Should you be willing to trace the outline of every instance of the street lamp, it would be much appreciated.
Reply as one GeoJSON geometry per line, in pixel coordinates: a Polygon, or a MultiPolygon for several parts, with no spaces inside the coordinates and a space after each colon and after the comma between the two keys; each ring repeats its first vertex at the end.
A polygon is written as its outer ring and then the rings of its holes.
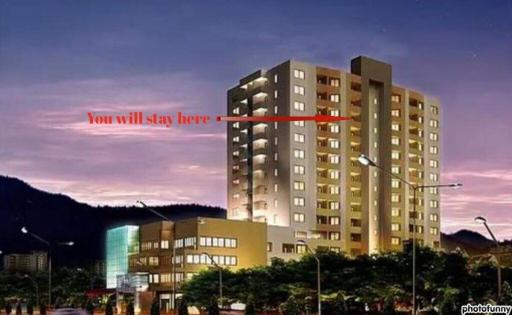
{"type": "Polygon", "coordinates": [[[307,251],[309,251],[313,256],[316,261],[317,267],[317,291],[318,315],[321,315],[321,270],[320,261],[316,254],[313,253],[310,248],[304,240],[298,240],[297,243],[305,246],[307,251]]]}
{"type": "Polygon", "coordinates": [[[222,268],[216,263],[211,255],[205,252],[202,253],[202,254],[207,256],[210,260],[213,265],[218,269],[219,273],[219,303],[222,308],[223,305],[223,293],[222,274],[222,268]]]}
{"type": "MultiPolygon", "coordinates": [[[[48,305],[51,305],[51,300],[52,302],[51,296],[52,274],[52,260],[51,258],[52,254],[52,250],[53,244],[50,242],[44,239],[38,235],[32,232],[30,232],[26,226],[22,226],[20,230],[23,234],[27,234],[36,239],[44,244],[48,247],[48,259],[47,257],[48,263],[48,305]]],[[[55,245],[62,246],[74,246],[74,242],[73,241],[69,241],[67,242],[56,242],[55,245]]]]}
{"type": "Polygon", "coordinates": [[[36,280],[28,275],[29,274],[25,274],[24,277],[24,278],[28,279],[32,281],[35,287],[36,293],[36,304],[39,308],[39,286],[36,280]]]}
{"type": "Polygon", "coordinates": [[[176,272],[175,268],[176,262],[176,226],[174,222],[169,218],[156,210],[148,206],[142,201],[139,200],[135,202],[141,205],[145,209],[151,212],[157,216],[172,224],[172,251],[171,255],[172,273],[172,289],[171,300],[172,310],[176,309],[176,272]]]}
{"type": "MultiPolygon", "coordinates": [[[[500,245],[494,234],[491,230],[487,223],[487,219],[481,216],[478,216],[474,219],[476,223],[478,223],[483,224],[491,236],[498,250],[499,248],[500,250],[500,245]]],[[[498,258],[495,254],[494,257],[495,257],[497,264],[497,271],[498,291],[498,301],[501,297],[501,285],[502,287],[501,278],[501,266],[498,258]]]]}
{"type": "Polygon", "coordinates": [[[408,186],[413,190],[413,208],[412,223],[413,227],[412,236],[412,306],[413,310],[411,314],[416,315],[416,215],[417,191],[422,190],[426,188],[454,188],[456,189],[464,186],[460,183],[445,184],[431,185],[420,185],[414,184],[393,173],[379,165],[372,160],[366,155],[360,154],[358,160],[362,165],[370,167],[375,167],[381,171],[399,180],[408,186]]]}

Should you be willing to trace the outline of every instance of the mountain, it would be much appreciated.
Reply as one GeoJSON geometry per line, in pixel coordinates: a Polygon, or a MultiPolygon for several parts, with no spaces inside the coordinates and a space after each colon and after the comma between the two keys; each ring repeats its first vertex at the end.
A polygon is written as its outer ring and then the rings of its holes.
{"type": "Polygon", "coordinates": [[[470,255],[478,255],[486,253],[494,246],[494,242],[481,234],[477,232],[464,229],[452,234],[446,234],[442,233],[441,238],[441,242],[443,249],[449,251],[454,251],[457,247],[466,251],[470,255]]]}
{"type": "MultiPolygon", "coordinates": [[[[106,230],[111,227],[127,224],[139,224],[159,220],[156,216],[149,211],[138,207],[110,207],[106,206],[94,207],[87,204],[78,202],[65,195],[48,193],[34,188],[19,179],[0,175],[0,248],[4,253],[17,252],[28,252],[32,250],[46,250],[46,246],[32,237],[21,233],[20,228],[24,225],[32,232],[51,242],[74,241],[76,246],[70,247],[55,246],[53,252],[54,262],[63,264],[84,265],[91,261],[104,258],[104,245],[106,230]]],[[[180,204],[152,207],[173,220],[177,220],[199,216],[207,217],[226,218],[226,212],[223,208],[191,204],[180,204]]]]}

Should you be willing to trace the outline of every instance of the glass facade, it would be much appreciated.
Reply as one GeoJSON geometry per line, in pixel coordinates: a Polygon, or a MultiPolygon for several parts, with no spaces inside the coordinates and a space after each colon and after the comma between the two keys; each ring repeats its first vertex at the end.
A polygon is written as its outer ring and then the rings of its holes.
{"type": "Polygon", "coordinates": [[[106,244],[106,285],[108,289],[116,288],[117,282],[117,276],[122,275],[126,275],[128,272],[128,262],[129,264],[128,256],[132,254],[137,254],[139,250],[139,226],[125,226],[114,228],[107,231],[106,244]]]}

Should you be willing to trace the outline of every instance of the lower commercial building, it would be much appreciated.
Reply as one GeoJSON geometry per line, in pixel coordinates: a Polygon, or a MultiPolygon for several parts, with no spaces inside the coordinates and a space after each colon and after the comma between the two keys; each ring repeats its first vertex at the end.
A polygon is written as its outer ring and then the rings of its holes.
{"type": "Polygon", "coordinates": [[[112,277],[117,279],[118,292],[132,293],[136,291],[137,310],[145,310],[155,296],[159,298],[163,309],[173,308],[173,289],[179,295],[181,285],[200,271],[216,265],[233,270],[258,266],[267,265],[267,228],[265,223],[229,220],[213,218],[193,218],[175,222],[160,221],[142,225],[138,227],[122,227],[107,231],[107,285],[112,277]],[[129,231],[133,231],[137,239],[128,237],[129,231]],[[114,242],[112,235],[123,235],[114,242]],[[109,242],[120,243],[121,245],[112,246],[109,242]],[[114,269],[108,266],[116,266],[115,278],[113,273],[114,269]],[[132,242],[125,242],[129,238],[132,242]]]}
{"type": "Polygon", "coordinates": [[[21,254],[17,253],[7,254],[3,257],[4,261],[4,270],[11,272],[23,272],[30,273],[34,272],[47,271],[48,267],[48,256],[46,252],[37,251],[33,251],[27,254],[21,254]]]}

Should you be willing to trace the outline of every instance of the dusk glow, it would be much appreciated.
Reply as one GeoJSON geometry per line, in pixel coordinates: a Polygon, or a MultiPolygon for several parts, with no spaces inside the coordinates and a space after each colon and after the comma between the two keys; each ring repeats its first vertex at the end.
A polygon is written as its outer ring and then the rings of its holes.
{"type": "Polygon", "coordinates": [[[510,1],[488,3],[484,1],[461,4],[454,2],[405,1],[395,6],[380,2],[307,4],[261,1],[250,10],[238,2],[225,3],[191,2],[176,4],[169,2],[101,2],[101,9],[89,2],[33,1],[28,5],[20,5],[14,1],[2,1],[0,7],[0,174],[17,177],[39,189],[65,194],[92,205],[132,205],[139,199],[151,204],[198,203],[226,207],[226,124],[215,122],[202,126],[169,127],[89,125],[87,113],[116,114],[134,111],[163,114],[171,112],[217,116],[226,115],[226,91],[247,73],[291,59],[348,69],[351,57],[365,55],[393,64],[394,83],[422,91],[438,98],[442,109],[442,183],[462,182],[465,186],[458,190],[442,190],[441,207],[443,232],[453,232],[464,228],[486,233],[484,226],[474,221],[477,216],[484,216],[498,239],[512,238],[512,88],[512,5],[510,1]],[[265,15],[256,7],[265,6],[265,15]]]}

